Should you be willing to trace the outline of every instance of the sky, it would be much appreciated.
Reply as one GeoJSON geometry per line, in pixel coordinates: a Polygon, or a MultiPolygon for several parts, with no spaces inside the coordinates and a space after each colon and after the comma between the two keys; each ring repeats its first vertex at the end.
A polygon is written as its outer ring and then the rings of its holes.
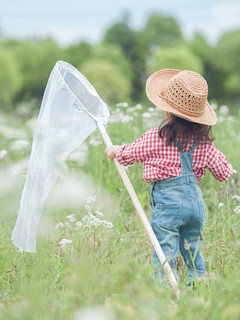
{"type": "Polygon", "coordinates": [[[187,38],[191,38],[195,32],[201,32],[210,43],[216,42],[223,33],[235,29],[240,29],[240,0],[199,0],[197,1],[189,0],[100,0],[36,0],[1,0],[0,5],[0,29],[2,37],[11,37],[23,39],[28,38],[40,38],[48,36],[52,37],[62,45],[67,46],[73,43],[85,40],[89,42],[96,43],[100,41],[105,31],[115,23],[121,20],[126,11],[130,16],[130,20],[134,29],[139,30],[143,28],[147,19],[150,14],[157,13],[174,17],[179,23],[183,33],[187,38]]]}

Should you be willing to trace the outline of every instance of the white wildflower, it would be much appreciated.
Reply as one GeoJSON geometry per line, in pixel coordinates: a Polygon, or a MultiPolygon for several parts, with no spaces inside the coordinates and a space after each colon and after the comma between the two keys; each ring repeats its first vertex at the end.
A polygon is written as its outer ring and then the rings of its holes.
{"type": "Polygon", "coordinates": [[[234,209],[234,213],[239,214],[240,214],[240,206],[238,206],[234,209]]]}
{"type": "Polygon", "coordinates": [[[131,116],[125,115],[121,118],[121,122],[123,123],[127,123],[134,120],[135,119],[131,116]]]}
{"type": "Polygon", "coordinates": [[[2,149],[0,152],[0,159],[1,159],[5,158],[8,154],[8,151],[6,149],[2,149]]]}
{"type": "Polygon", "coordinates": [[[216,110],[217,108],[217,104],[212,103],[211,106],[213,110],[216,110]]]}
{"type": "Polygon", "coordinates": [[[89,204],[96,201],[96,196],[89,196],[89,198],[88,196],[86,200],[88,204],[89,204]]]}
{"type": "Polygon", "coordinates": [[[222,116],[224,116],[228,115],[229,111],[229,110],[228,106],[224,105],[222,105],[221,107],[220,105],[219,112],[222,116]]]}
{"type": "Polygon", "coordinates": [[[234,122],[236,119],[237,118],[231,115],[230,115],[227,117],[227,121],[230,122],[234,122]]]}
{"type": "Polygon", "coordinates": [[[60,230],[64,228],[64,224],[60,222],[60,223],[57,224],[55,228],[55,230],[60,230]]]}
{"type": "Polygon", "coordinates": [[[118,103],[117,102],[116,107],[121,108],[127,108],[128,107],[128,103],[126,102],[120,102],[122,103],[118,103]]]}
{"type": "Polygon", "coordinates": [[[65,222],[64,225],[66,228],[66,229],[71,230],[72,230],[72,227],[70,223],[69,222],[65,222]]]}
{"type": "Polygon", "coordinates": [[[95,216],[95,220],[98,226],[99,225],[101,224],[101,219],[96,217],[95,216]]]}
{"type": "Polygon", "coordinates": [[[97,215],[101,217],[103,217],[103,213],[97,210],[95,211],[96,215],[97,215]]]}
{"type": "Polygon", "coordinates": [[[68,214],[66,218],[71,222],[75,222],[77,220],[75,216],[75,214],[70,214],[69,216],[68,214]]]}
{"type": "Polygon", "coordinates": [[[95,146],[101,145],[102,143],[102,139],[101,139],[98,137],[93,137],[89,139],[89,144],[95,146]]]}
{"type": "Polygon", "coordinates": [[[113,224],[112,223],[105,220],[102,220],[102,223],[101,223],[103,227],[111,229],[112,227],[113,229],[113,224]]]}
{"type": "Polygon", "coordinates": [[[90,211],[88,214],[89,217],[92,218],[94,216],[92,212],[90,211]]]}
{"type": "Polygon", "coordinates": [[[123,113],[119,111],[116,111],[113,115],[112,113],[109,119],[109,122],[112,123],[120,122],[122,117],[123,117],[123,113]]]}
{"type": "Polygon", "coordinates": [[[85,205],[85,209],[88,211],[92,208],[88,205],[85,205]]]}
{"type": "Polygon", "coordinates": [[[59,244],[61,247],[62,248],[63,248],[71,244],[72,244],[72,240],[68,239],[61,239],[61,242],[60,240],[59,244]]]}
{"type": "Polygon", "coordinates": [[[9,148],[14,151],[20,151],[25,149],[29,147],[29,142],[26,140],[18,140],[14,141],[11,143],[9,148]]]}
{"type": "Polygon", "coordinates": [[[84,229],[91,229],[91,227],[89,223],[85,223],[83,226],[84,229]]]}
{"type": "Polygon", "coordinates": [[[220,115],[219,117],[218,115],[218,123],[225,122],[225,118],[224,117],[220,115]]]}
{"type": "Polygon", "coordinates": [[[240,201],[240,196],[236,195],[232,196],[232,199],[237,199],[235,200],[240,201]]]}
{"type": "Polygon", "coordinates": [[[76,223],[76,227],[79,228],[81,228],[83,224],[81,221],[77,221],[76,223]]]}
{"type": "Polygon", "coordinates": [[[108,222],[108,228],[113,228],[113,224],[110,222],[108,222]]]}
{"type": "Polygon", "coordinates": [[[96,227],[96,225],[95,221],[91,220],[89,223],[90,227],[96,227]]]}
{"type": "Polygon", "coordinates": [[[25,132],[23,130],[14,128],[7,126],[1,125],[0,127],[0,131],[6,139],[24,139],[26,136],[25,132]]]}
{"type": "Polygon", "coordinates": [[[84,165],[87,161],[88,157],[88,152],[89,152],[87,144],[83,144],[82,143],[81,148],[75,150],[69,155],[68,159],[77,163],[80,165],[84,165]]]}
{"type": "Polygon", "coordinates": [[[137,106],[129,107],[126,111],[129,113],[134,112],[142,109],[142,105],[140,104],[135,105],[137,106]]]}
{"type": "Polygon", "coordinates": [[[90,306],[92,307],[87,307],[76,311],[73,316],[73,320],[117,320],[117,317],[110,311],[103,307],[95,306],[90,306]]]}
{"type": "Polygon", "coordinates": [[[83,223],[85,223],[85,224],[89,221],[89,217],[87,215],[82,218],[83,223]]]}
{"type": "Polygon", "coordinates": [[[149,112],[145,112],[142,114],[142,118],[150,118],[152,116],[149,112]]]}
{"type": "Polygon", "coordinates": [[[220,208],[224,206],[224,203],[220,202],[219,201],[218,208],[220,208]]]}
{"type": "Polygon", "coordinates": [[[156,110],[156,108],[150,107],[148,109],[149,112],[155,112],[156,110]]]}

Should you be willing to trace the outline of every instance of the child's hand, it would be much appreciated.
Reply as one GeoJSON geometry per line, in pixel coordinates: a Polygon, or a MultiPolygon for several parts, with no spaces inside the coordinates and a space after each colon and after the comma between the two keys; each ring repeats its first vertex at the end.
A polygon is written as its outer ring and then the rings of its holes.
{"type": "Polygon", "coordinates": [[[110,160],[113,160],[116,156],[117,152],[119,148],[119,146],[115,145],[111,146],[110,146],[105,149],[105,152],[107,156],[110,160]]]}

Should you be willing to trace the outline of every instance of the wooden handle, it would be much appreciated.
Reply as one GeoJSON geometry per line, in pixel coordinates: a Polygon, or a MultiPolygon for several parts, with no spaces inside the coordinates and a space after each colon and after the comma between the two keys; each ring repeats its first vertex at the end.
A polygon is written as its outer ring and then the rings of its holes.
{"type": "MultiPolygon", "coordinates": [[[[119,164],[115,158],[114,162],[120,175],[127,190],[132,201],[139,216],[148,235],[150,239],[154,249],[168,277],[169,282],[177,298],[179,297],[180,293],[177,281],[164,254],[160,245],[153,230],[145,213],[140,202],[136,193],[131,183],[124,167],[119,164]]],[[[107,147],[113,145],[106,131],[104,126],[102,125],[99,130],[105,143],[107,147]]]]}

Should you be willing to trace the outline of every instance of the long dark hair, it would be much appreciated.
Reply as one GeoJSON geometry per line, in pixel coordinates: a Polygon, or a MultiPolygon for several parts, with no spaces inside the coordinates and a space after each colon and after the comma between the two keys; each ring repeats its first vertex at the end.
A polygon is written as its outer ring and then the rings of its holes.
{"type": "Polygon", "coordinates": [[[171,115],[170,118],[164,120],[160,125],[159,130],[159,134],[160,138],[166,137],[166,143],[169,145],[176,141],[179,138],[181,138],[181,145],[186,146],[191,140],[197,145],[202,143],[211,144],[214,139],[211,132],[211,126],[200,124],[188,121],[184,119],[171,115]]]}

